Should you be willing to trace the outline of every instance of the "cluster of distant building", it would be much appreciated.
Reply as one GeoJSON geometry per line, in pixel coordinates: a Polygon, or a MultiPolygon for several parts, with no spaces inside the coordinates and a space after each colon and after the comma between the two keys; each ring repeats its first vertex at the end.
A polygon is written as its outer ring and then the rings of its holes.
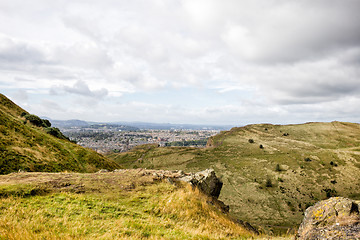
{"type": "MultiPolygon", "coordinates": [[[[75,140],[81,146],[93,149],[100,153],[113,152],[123,152],[128,151],[134,147],[140,145],[154,143],[159,144],[159,146],[171,145],[168,143],[181,142],[185,142],[189,141],[193,142],[197,140],[205,140],[210,137],[219,133],[219,130],[147,130],[125,131],[117,129],[101,128],[72,128],[63,130],[63,131],[71,140],[75,140]]],[[[198,141],[203,142],[207,141],[198,141]]]]}

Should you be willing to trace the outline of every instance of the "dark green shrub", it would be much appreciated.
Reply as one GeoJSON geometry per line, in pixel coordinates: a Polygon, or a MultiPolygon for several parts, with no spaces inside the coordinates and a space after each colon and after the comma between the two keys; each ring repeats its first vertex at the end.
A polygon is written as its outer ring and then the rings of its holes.
{"type": "Polygon", "coordinates": [[[281,166],[278,164],[277,163],[275,170],[279,172],[282,171],[281,166]]]}
{"type": "Polygon", "coordinates": [[[331,161],[330,164],[332,166],[333,166],[337,167],[338,166],[335,162],[331,161]]]}
{"type": "Polygon", "coordinates": [[[42,119],[43,123],[43,127],[51,127],[51,122],[50,121],[46,119],[42,119]]]}
{"type": "Polygon", "coordinates": [[[338,196],[338,194],[336,190],[335,189],[331,189],[327,188],[322,190],[326,193],[326,196],[327,198],[334,197],[338,196]]]}
{"type": "Polygon", "coordinates": [[[254,140],[253,139],[249,139],[248,142],[250,143],[254,143],[254,140]]]}
{"type": "Polygon", "coordinates": [[[265,148],[263,146],[263,145],[260,144],[259,147],[261,149],[265,148]]]}
{"type": "Polygon", "coordinates": [[[36,126],[41,127],[43,126],[43,120],[37,116],[32,114],[29,114],[25,115],[25,118],[32,124],[36,126]]]}
{"type": "Polygon", "coordinates": [[[45,119],[41,119],[41,118],[35,115],[31,114],[25,114],[24,116],[26,120],[27,120],[32,124],[39,127],[43,127],[48,128],[46,127],[51,127],[51,123],[50,121],[45,119]]]}
{"type": "Polygon", "coordinates": [[[54,127],[49,127],[45,129],[46,132],[51,135],[57,138],[62,139],[68,140],[70,139],[65,136],[65,134],[64,136],[58,128],[54,127]]]}
{"type": "Polygon", "coordinates": [[[265,186],[268,187],[273,187],[273,186],[272,182],[270,178],[269,177],[266,181],[266,182],[265,186]]]}

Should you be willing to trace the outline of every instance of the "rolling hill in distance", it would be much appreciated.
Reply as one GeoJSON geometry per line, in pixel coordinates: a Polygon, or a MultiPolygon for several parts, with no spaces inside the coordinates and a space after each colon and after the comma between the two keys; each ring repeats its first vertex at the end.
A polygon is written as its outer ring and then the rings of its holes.
{"type": "Polygon", "coordinates": [[[209,139],[206,149],[175,147],[160,148],[155,145],[141,146],[136,148],[129,152],[109,155],[111,159],[128,168],[181,169],[188,171],[195,171],[206,168],[213,168],[221,178],[224,184],[220,199],[230,206],[230,211],[238,218],[269,228],[297,227],[300,223],[305,209],[320,200],[335,196],[340,196],[360,199],[360,125],[355,123],[335,122],[329,123],[311,123],[295,125],[282,125],[260,124],[236,128],[221,133],[209,139]]]}
{"type": "Polygon", "coordinates": [[[45,117],[43,118],[50,120],[53,126],[61,128],[82,127],[87,127],[93,125],[116,125],[123,126],[126,131],[126,127],[130,130],[144,129],[161,130],[181,129],[196,130],[200,130],[204,129],[211,130],[228,130],[233,126],[227,125],[210,125],[188,124],[181,124],[161,123],[139,122],[90,122],[76,119],[68,120],[56,120],[45,117]]]}

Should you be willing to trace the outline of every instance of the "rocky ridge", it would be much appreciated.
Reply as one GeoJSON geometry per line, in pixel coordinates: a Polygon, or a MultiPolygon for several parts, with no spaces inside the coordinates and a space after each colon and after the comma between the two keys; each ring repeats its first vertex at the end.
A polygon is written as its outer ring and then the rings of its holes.
{"type": "Polygon", "coordinates": [[[180,170],[179,171],[151,170],[146,170],[146,172],[150,172],[155,176],[161,179],[166,179],[169,181],[175,181],[186,182],[190,184],[194,187],[199,189],[203,193],[216,199],[219,197],[223,183],[216,175],[214,169],[208,169],[195,173],[186,173],[180,170]]]}
{"type": "Polygon", "coordinates": [[[334,197],[323,201],[321,201],[310,207],[305,212],[305,216],[299,228],[297,236],[297,240],[323,240],[327,239],[331,240],[350,239],[360,239],[360,215],[359,213],[360,201],[355,201],[347,198],[339,197],[334,197]]]}

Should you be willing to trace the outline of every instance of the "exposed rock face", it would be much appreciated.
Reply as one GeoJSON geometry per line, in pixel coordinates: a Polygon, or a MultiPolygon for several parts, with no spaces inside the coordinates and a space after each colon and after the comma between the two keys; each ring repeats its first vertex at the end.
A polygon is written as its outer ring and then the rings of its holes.
{"type": "Polygon", "coordinates": [[[339,197],[335,197],[319,202],[313,206],[308,208],[305,212],[305,216],[299,228],[298,232],[297,239],[302,240],[339,239],[360,239],[360,220],[359,207],[360,201],[354,201],[350,199],[339,197]]]}
{"type": "Polygon", "coordinates": [[[221,180],[217,177],[213,169],[207,169],[201,172],[193,173],[185,173],[181,170],[177,171],[152,170],[146,170],[148,171],[154,171],[152,174],[160,179],[165,179],[171,183],[182,182],[190,183],[193,187],[198,189],[212,199],[208,201],[208,204],[215,205],[224,212],[229,212],[229,206],[223,203],[222,201],[218,200],[221,190],[223,184],[221,180]]]}
{"type": "MultiPolygon", "coordinates": [[[[128,173],[137,174],[133,177],[148,177],[152,179],[152,181],[167,181],[175,185],[180,182],[185,182],[191,184],[194,188],[198,188],[202,192],[208,196],[207,203],[216,207],[225,213],[229,213],[229,206],[218,200],[223,183],[216,175],[214,169],[207,169],[203,171],[195,173],[186,173],[181,170],[161,170],[145,169],[139,168],[137,169],[119,169],[112,171],[115,173],[128,173]]],[[[260,234],[257,230],[247,222],[233,219],[234,223],[238,224],[242,226],[255,234],[260,234]]],[[[100,171],[96,174],[110,174],[112,172],[100,171]]]]}
{"type": "Polygon", "coordinates": [[[152,174],[155,178],[160,179],[166,179],[171,182],[175,182],[180,181],[189,183],[193,186],[197,188],[205,194],[212,197],[216,199],[219,197],[223,183],[221,181],[216,175],[214,169],[207,169],[203,171],[195,173],[186,173],[180,170],[179,171],[157,170],[148,170],[140,169],[146,174],[152,174]]]}
{"type": "Polygon", "coordinates": [[[199,189],[201,191],[207,195],[211,196],[217,199],[219,197],[220,193],[223,183],[217,178],[214,170],[212,169],[206,169],[206,170],[185,176],[178,179],[180,181],[188,182],[199,189]]]}

